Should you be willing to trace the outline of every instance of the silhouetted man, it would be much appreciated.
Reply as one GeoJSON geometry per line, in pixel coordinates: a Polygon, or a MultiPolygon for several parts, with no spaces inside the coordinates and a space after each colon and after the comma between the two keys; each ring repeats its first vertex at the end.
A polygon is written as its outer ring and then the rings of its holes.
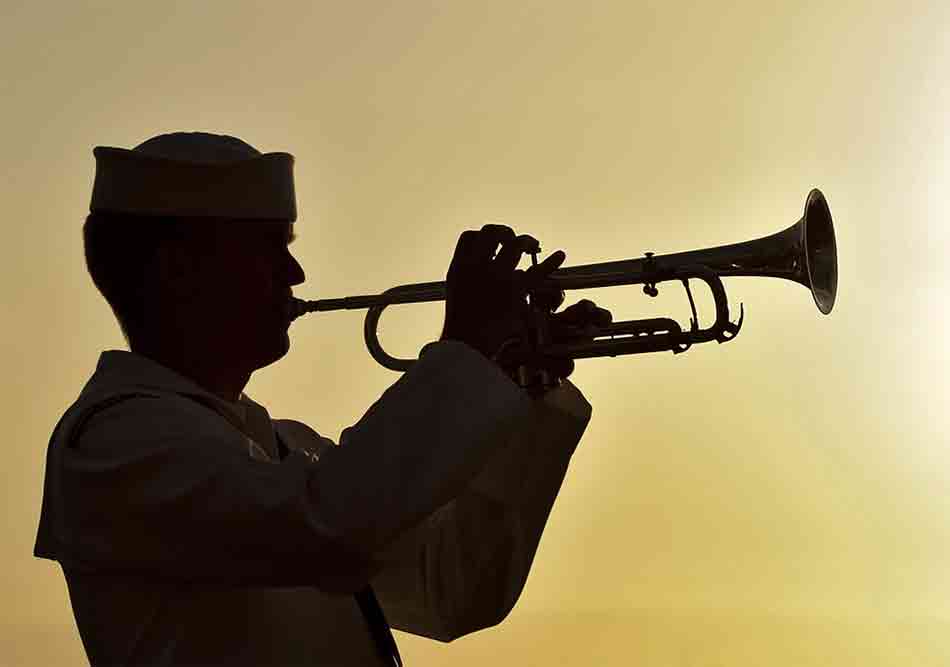
{"type": "MultiPolygon", "coordinates": [[[[342,431],[339,446],[299,421],[276,419],[243,392],[251,374],[288,353],[292,287],[305,281],[304,272],[288,249],[297,215],[290,153],[262,153],[235,137],[202,133],[176,133],[156,136],[131,150],[98,146],[91,209],[83,230],[86,262],[93,281],[113,309],[130,349],[102,351],[92,376],[58,423],[50,440],[36,555],[61,563],[83,645],[92,664],[205,665],[401,665],[389,626],[446,642],[502,621],[519,597],[569,460],[590,418],[591,406],[566,378],[574,368],[570,360],[544,360],[560,383],[542,396],[525,392],[496,352],[524,329],[526,289],[564,262],[562,251],[527,271],[515,270],[529,239],[495,224],[461,234],[448,274],[445,327],[440,340],[424,346],[418,362],[385,391],[358,422],[342,431]]],[[[559,322],[578,325],[608,322],[611,315],[586,300],[558,314],[559,322]]]]}

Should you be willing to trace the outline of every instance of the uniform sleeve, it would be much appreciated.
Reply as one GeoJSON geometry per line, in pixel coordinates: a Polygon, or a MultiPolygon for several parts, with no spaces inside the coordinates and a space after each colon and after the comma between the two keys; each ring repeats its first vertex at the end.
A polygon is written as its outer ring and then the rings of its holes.
{"type": "Polygon", "coordinates": [[[344,431],[346,447],[328,447],[316,464],[299,451],[276,464],[249,459],[242,435],[184,415],[182,406],[172,400],[136,398],[112,406],[91,419],[73,447],[61,459],[61,543],[67,545],[71,565],[95,570],[130,571],[179,580],[215,581],[241,585],[315,585],[330,593],[350,593],[362,587],[379,567],[375,557],[398,534],[450,500],[479,473],[498,448],[499,436],[530,409],[530,399],[495,366],[465,344],[447,340],[430,349],[427,355],[384,392],[357,423],[344,431]]]}
{"type": "Polygon", "coordinates": [[[382,567],[371,582],[392,627],[445,642],[501,622],[514,606],[524,586],[551,508],[567,471],[568,462],[590,420],[591,407],[578,389],[567,380],[559,388],[547,393],[541,400],[535,401],[529,414],[505,436],[503,445],[465,491],[402,536],[380,556],[382,567]]]}

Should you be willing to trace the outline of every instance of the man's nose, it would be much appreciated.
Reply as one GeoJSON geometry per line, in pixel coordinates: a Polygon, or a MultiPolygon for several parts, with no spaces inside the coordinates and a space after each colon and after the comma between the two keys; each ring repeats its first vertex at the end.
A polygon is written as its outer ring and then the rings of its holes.
{"type": "Polygon", "coordinates": [[[287,255],[289,261],[287,266],[288,270],[288,282],[290,286],[298,285],[305,281],[305,273],[302,267],[293,255],[288,252],[287,255]]]}

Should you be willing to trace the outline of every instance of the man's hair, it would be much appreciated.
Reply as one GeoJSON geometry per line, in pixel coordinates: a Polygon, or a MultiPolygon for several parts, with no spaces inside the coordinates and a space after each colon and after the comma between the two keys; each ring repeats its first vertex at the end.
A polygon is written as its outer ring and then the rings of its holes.
{"type": "Polygon", "coordinates": [[[83,240],[86,265],[94,284],[109,304],[118,322],[123,335],[131,349],[133,340],[141,340],[148,306],[146,288],[151,260],[162,243],[171,240],[180,241],[193,236],[190,232],[195,226],[186,219],[107,212],[95,212],[88,215],[83,226],[83,240]]]}

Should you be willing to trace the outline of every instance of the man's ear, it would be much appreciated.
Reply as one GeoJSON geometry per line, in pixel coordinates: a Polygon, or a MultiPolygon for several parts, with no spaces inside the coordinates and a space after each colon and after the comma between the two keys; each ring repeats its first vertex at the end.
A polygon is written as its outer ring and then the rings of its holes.
{"type": "Polygon", "coordinates": [[[196,289],[195,259],[190,251],[183,244],[168,240],[160,244],[153,257],[149,272],[156,286],[163,291],[177,296],[192,293],[196,289]]]}

